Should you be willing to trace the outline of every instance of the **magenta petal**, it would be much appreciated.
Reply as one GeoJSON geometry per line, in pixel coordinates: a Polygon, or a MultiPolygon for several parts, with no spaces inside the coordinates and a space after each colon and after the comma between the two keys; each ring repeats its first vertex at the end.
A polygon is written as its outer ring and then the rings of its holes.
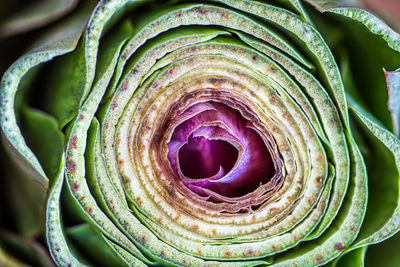
{"type": "Polygon", "coordinates": [[[174,172],[184,185],[200,196],[209,197],[213,194],[217,194],[227,197],[239,197],[257,189],[260,185],[268,182],[275,172],[274,165],[269,151],[263,139],[250,121],[243,117],[239,111],[221,103],[210,101],[209,102],[196,104],[188,108],[174,120],[177,124],[168,144],[168,159],[174,172]]]}

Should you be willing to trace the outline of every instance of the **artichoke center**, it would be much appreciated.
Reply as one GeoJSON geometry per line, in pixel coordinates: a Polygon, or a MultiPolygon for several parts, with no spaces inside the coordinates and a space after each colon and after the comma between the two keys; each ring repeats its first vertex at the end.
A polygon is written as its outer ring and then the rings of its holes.
{"type": "Polygon", "coordinates": [[[275,167],[269,150],[264,139],[259,133],[250,119],[244,117],[241,111],[221,102],[212,100],[193,104],[184,110],[178,117],[168,144],[168,161],[178,179],[189,189],[199,195],[206,197],[216,194],[226,197],[241,197],[255,190],[260,186],[267,183],[275,174],[275,167]]]}

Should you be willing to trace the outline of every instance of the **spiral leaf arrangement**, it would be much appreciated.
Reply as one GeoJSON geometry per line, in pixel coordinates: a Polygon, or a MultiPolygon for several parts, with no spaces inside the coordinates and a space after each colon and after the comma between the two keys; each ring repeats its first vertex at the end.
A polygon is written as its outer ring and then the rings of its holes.
{"type": "MultiPolygon", "coordinates": [[[[1,122],[4,140],[11,148],[16,160],[45,188],[50,183],[46,212],[46,238],[53,260],[60,266],[77,266],[91,264],[86,253],[111,265],[232,266],[311,266],[324,264],[392,236],[399,228],[399,188],[400,144],[398,139],[373,118],[347,92],[333,54],[301,3],[297,1],[270,4],[245,0],[226,0],[201,3],[143,3],[139,1],[104,1],[95,6],[81,38],[82,22],[88,17],[80,14],[62,30],[64,43],[47,42],[20,59],[3,75],[1,96],[1,122]],[[22,77],[33,67],[52,59],[56,69],[48,109],[55,120],[31,111],[29,117],[39,116],[33,124],[42,125],[56,136],[60,153],[51,155],[55,163],[50,168],[27,147],[29,133],[23,134],[14,111],[22,77]],[[362,152],[366,139],[364,135],[389,156],[388,163],[392,171],[381,187],[376,186],[372,204],[367,204],[375,173],[369,174],[362,152]],[[84,223],[66,231],[63,212],[84,223]],[[382,212],[377,211],[379,201],[390,201],[391,207],[382,212]],[[82,253],[77,248],[86,243],[90,246],[82,253]],[[383,193],[389,186],[394,193],[388,196],[383,193]],[[51,178],[51,168],[56,170],[51,178]]],[[[400,37],[381,21],[362,9],[334,8],[327,11],[361,21],[375,34],[383,35],[398,57],[400,37]]],[[[397,72],[386,72],[389,80],[395,81],[397,72]]]]}

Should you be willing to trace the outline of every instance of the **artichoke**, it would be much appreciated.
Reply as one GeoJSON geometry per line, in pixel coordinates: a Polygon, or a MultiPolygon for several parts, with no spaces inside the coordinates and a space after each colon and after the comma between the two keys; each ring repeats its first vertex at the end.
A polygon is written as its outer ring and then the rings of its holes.
{"type": "Polygon", "coordinates": [[[400,97],[400,36],[383,21],[364,9],[344,1],[253,1],[249,0],[167,1],[108,0],[99,2],[47,1],[30,16],[26,12],[3,23],[0,32],[3,37],[27,31],[36,36],[39,27],[45,30],[28,52],[15,61],[2,76],[0,96],[0,119],[5,163],[2,216],[17,224],[2,231],[0,238],[0,263],[8,266],[27,264],[49,266],[53,264],[41,244],[46,244],[53,261],[59,266],[311,266],[319,265],[360,266],[366,262],[393,260],[378,256],[395,248],[396,237],[376,246],[396,233],[400,227],[400,146],[399,135],[400,97]]]}

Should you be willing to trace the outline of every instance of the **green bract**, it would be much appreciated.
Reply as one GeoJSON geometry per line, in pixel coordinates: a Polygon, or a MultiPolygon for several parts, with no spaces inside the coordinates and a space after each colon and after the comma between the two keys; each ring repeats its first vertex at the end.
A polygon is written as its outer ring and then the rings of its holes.
{"type": "MultiPolygon", "coordinates": [[[[58,266],[310,266],[318,265],[357,266],[363,265],[367,247],[392,237],[400,229],[400,143],[399,139],[400,93],[400,35],[371,13],[357,7],[343,7],[347,3],[308,0],[311,4],[282,0],[138,1],[108,0],[96,4],[65,1],[66,10],[54,6],[50,16],[27,16],[9,21],[0,30],[3,36],[22,31],[18,23],[31,23],[32,29],[49,23],[52,17],[64,16],[31,49],[7,69],[1,81],[0,100],[0,117],[2,140],[10,160],[8,178],[14,207],[8,207],[17,218],[19,234],[26,237],[45,237],[52,258],[58,266]],[[268,148],[274,160],[275,174],[273,179],[244,196],[212,199],[192,193],[173,173],[167,158],[169,141],[180,114],[192,104],[206,101],[220,102],[238,110],[268,142],[268,148]]],[[[25,260],[21,255],[38,244],[25,244],[25,251],[15,255],[15,247],[22,251],[24,240],[4,232],[0,239],[0,264],[19,265],[25,260]]],[[[365,261],[373,263],[381,245],[369,247],[365,261]]],[[[26,261],[31,264],[52,265],[42,251],[43,258],[26,261]]],[[[378,261],[392,260],[389,256],[378,261]]],[[[396,250],[394,244],[387,251],[396,250]]]]}

